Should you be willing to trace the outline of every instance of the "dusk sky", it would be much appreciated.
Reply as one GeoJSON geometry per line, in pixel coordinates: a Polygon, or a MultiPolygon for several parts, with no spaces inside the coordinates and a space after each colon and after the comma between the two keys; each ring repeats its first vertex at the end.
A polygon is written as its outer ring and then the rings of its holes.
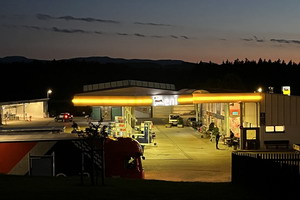
{"type": "Polygon", "coordinates": [[[78,57],[101,56],[107,56],[115,58],[144,59],[176,59],[190,62],[209,61],[220,63],[228,59],[232,61],[237,58],[241,59],[258,60],[259,58],[300,62],[300,0],[294,0],[150,0],[61,0],[57,1],[49,0],[0,0],[0,57],[11,56],[24,56],[30,58],[51,60],[78,57]]]}

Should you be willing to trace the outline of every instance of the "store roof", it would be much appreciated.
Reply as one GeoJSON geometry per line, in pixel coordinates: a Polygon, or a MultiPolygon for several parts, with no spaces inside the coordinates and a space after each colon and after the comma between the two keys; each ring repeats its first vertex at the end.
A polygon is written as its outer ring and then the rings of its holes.
{"type": "Polygon", "coordinates": [[[143,81],[133,80],[120,80],[122,81],[118,81],[102,83],[86,85],[83,86],[83,90],[84,92],[101,90],[112,89],[116,88],[133,87],[138,87],[151,88],[167,90],[175,90],[175,85],[173,84],[162,83],[154,82],[143,81]]]}
{"type": "Polygon", "coordinates": [[[24,100],[12,101],[4,102],[0,102],[0,105],[9,105],[20,104],[29,103],[42,102],[50,100],[47,98],[42,98],[44,99],[40,99],[24,100]]]}
{"type": "Polygon", "coordinates": [[[191,94],[197,90],[193,89],[182,89],[178,91],[175,90],[175,85],[171,84],[152,82],[141,81],[133,80],[122,80],[124,81],[119,81],[103,83],[87,85],[83,86],[83,93],[74,94],[77,96],[142,96],[165,95],[178,95],[191,94]]]}
{"type": "Polygon", "coordinates": [[[128,87],[124,88],[120,88],[103,90],[94,91],[76,94],[76,96],[140,96],[159,95],[178,95],[182,94],[181,92],[177,91],[169,90],[157,89],[153,88],[135,87],[128,87]]]}

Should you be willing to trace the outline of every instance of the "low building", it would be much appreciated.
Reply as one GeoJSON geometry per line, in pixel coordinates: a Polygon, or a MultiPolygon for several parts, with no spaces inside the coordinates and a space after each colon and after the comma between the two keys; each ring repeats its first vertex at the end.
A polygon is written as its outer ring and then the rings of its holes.
{"type": "Polygon", "coordinates": [[[75,106],[92,106],[94,115],[107,121],[113,120],[117,116],[122,116],[127,136],[129,136],[134,132],[137,119],[142,113],[145,118],[165,118],[168,114],[176,112],[189,113],[196,117],[198,124],[208,128],[212,122],[218,127],[221,134],[225,137],[229,137],[232,132],[239,141],[240,149],[271,149],[292,148],[292,144],[300,144],[300,135],[299,131],[300,125],[300,97],[256,92],[252,93],[210,93],[205,90],[182,90],[176,91],[174,86],[169,84],[130,80],[111,82],[84,86],[84,92],[75,95],[72,101],[75,106]]]}
{"type": "Polygon", "coordinates": [[[0,102],[0,114],[2,123],[6,121],[7,120],[29,120],[39,118],[44,118],[48,116],[48,98],[43,98],[45,99],[22,100],[18,101],[0,102]]]}

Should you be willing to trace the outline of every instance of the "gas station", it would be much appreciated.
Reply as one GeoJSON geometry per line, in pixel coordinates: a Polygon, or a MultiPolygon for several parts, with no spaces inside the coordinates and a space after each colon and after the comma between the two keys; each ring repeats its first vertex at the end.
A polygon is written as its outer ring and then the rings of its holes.
{"type": "MultiPolygon", "coordinates": [[[[246,93],[211,93],[207,90],[187,89],[175,90],[175,86],[171,84],[149,82],[130,80],[84,85],[82,93],[75,94],[72,101],[75,106],[92,106],[92,112],[90,118],[91,122],[100,122],[108,126],[108,135],[113,140],[120,140],[119,145],[123,138],[139,143],[146,148],[145,168],[147,172],[147,178],[162,178],[163,174],[166,180],[185,180],[186,176],[197,180],[201,178],[212,181],[211,177],[215,177],[215,180],[227,180],[230,176],[230,156],[231,148],[222,147],[222,151],[216,150],[209,140],[199,137],[200,128],[194,130],[190,127],[178,128],[180,127],[167,128],[161,124],[167,123],[170,114],[176,113],[186,120],[191,117],[195,118],[198,123],[207,128],[213,122],[224,137],[229,137],[232,132],[238,140],[239,144],[238,150],[291,150],[292,144],[300,144],[300,136],[298,132],[300,126],[300,97],[280,94],[258,92],[246,93]],[[153,142],[151,135],[157,131],[157,137],[153,142]],[[212,176],[218,171],[218,177],[212,176]],[[207,163],[212,164],[207,167],[207,163]],[[186,170],[187,166],[191,170],[186,170]]],[[[40,137],[51,136],[51,140],[66,140],[66,138],[61,138],[57,136],[65,136],[70,140],[78,139],[75,135],[68,133],[58,134],[21,134],[17,137],[31,136],[25,140],[29,142],[38,138],[37,144],[47,144],[40,137]]],[[[2,140],[3,145],[12,148],[14,143],[2,140]]],[[[25,141],[14,141],[17,145],[21,145],[25,141]]],[[[15,135],[5,135],[1,138],[8,137],[15,137],[15,135]]],[[[16,173],[12,167],[7,172],[16,173]]],[[[26,156],[19,159],[29,161],[26,156]]],[[[13,102],[12,107],[20,102],[13,102]]],[[[83,118],[85,124],[89,123],[83,118]]],[[[9,158],[15,159],[16,155],[9,158]]],[[[24,113],[22,109],[19,113],[24,113]]],[[[10,152],[15,152],[11,148],[10,152]]]]}
{"type": "Polygon", "coordinates": [[[290,148],[292,144],[300,143],[300,136],[297,131],[300,127],[300,97],[283,94],[265,93],[260,92],[244,93],[210,93],[206,90],[184,89],[177,91],[173,84],[158,83],[132,80],[120,81],[87,85],[84,86],[84,92],[75,95],[72,101],[75,106],[92,106],[93,110],[92,117],[96,119],[101,116],[103,120],[112,121],[120,115],[123,119],[123,128],[121,132],[122,135],[131,137],[135,134],[138,118],[144,118],[153,119],[158,118],[162,119],[167,117],[170,113],[190,114],[196,118],[196,120],[207,127],[212,121],[219,129],[221,134],[228,138],[233,131],[235,137],[239,138],[239,143],[240,149],[267,149],[290,148]]]}
{"type": "Polygon", "coordinates": [[[210,93],[205,90],[195,90],[187,89],[176,91],[174,85],[130,80],[125,81],[121,81],[97,84],[84,86],[84,93],[76,94],[72,101],[75,106],[93,106],[93,116],[102,116],[104,120],[113,120],[117,116],[121,116],[124,124],[122,135],[132,137],[135,133],[136,123],[141,115],[141,110],[145,110],[148,112],[142,113],[149,118],[165,118],[171,113],[177,113],[183,110],[182,114],[187,113],[192,113],[196,120],[207,127],[212,121],[219,129],[221,134],[228,138],[232,131],[235,137],[239,138],[239,143],[240,149],[257,149],[280,148],[289,148],[289,144],[299,142],[299,136],[291,133],[294,128],[299,125],[300,120],[293,123],[289,123],[288,119],[294,120],[288,116],[288,110],[293,115],[297,114],[296,110],[291,109],[294,104],[300,103],[299,98],[280,94],[272,94],[256,92],[250,93],[210,93]],[[290,143],[284,147],[281,143],[286,143],[286,139],[290,143]],[[273,141],[274,145],[267,145],[273,141]]]}

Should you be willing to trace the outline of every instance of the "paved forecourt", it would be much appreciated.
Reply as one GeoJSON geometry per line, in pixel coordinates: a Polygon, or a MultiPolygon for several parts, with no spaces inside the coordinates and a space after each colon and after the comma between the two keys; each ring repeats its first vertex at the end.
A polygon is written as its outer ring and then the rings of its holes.
{"type": "Polygon", "coordinates": [[[156,145],[153,144],[145,146],[145,158],[144,162],[145,174],[145,179],[150,179],[172,181],[191,181],[214,182],[231,182],[231,155],[232,149],[228,148],[220,142],[218,151],[215,147],[215,143],[210,142],[208,138],[201,138],[198,132],[197,132],[190,127],[179,128],[175,127],[169,128],[165,128],[164,125],[154,125],[154,130],[156,133],[156,138],[154,142],[156,145]]]}

